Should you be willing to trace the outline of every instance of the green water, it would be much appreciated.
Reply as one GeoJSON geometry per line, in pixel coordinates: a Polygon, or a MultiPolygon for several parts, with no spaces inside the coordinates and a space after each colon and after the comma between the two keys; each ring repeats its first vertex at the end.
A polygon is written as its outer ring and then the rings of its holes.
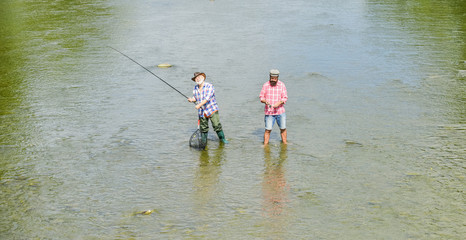
{"type": "Polygon", "coordinates": [[[466,8],[462,0],[414,1],[379,0],[253,1],[168,1],[51,1],[8,0],[0,2],[0,239],[463,239],[466,234],[465,219],[466,96],[465,78],[458,72],[466,69],[466,8]],[[197,124],[196,110],[178,93],[108,46],[112,46],[130,56],[186,95],[191,95],[193,83],[190,79],[194,71],[204,71],[215,87],[221,121],[230,144],[221,146],[211,128],[206,152],[189,149],[188,141],[197,124]],[[257,98],[271,68],[280,69],[280,78],[287,86],[289,97],[286,107],[289,145],[281,145],[277,127],[273,130],[269,147],[262,146],[263,107],[257,98]],[[162,69],[155,67],[161,63],[171,63],[173,68],[162,69]],[[139,214],[152,209],[152,214],[139,214]]]}

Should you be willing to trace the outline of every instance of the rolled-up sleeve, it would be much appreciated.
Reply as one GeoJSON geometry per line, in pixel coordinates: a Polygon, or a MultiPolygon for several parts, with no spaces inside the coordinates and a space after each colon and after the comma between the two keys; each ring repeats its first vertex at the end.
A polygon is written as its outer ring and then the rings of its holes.
{"type": "Polygon", "coordinates": [[[286,102],[288,99],[286,86],[284,84],[283,87],[281,95],[281,100],[283,103],[287,103],[286,102]]]}
{"type": "Polygon", "coordinates": [[[260,100],[266,100],[265,93],[266,95],[266,85],[264,84],[261,90],[260,94],[259,98],[260,96],[260,100]]]}

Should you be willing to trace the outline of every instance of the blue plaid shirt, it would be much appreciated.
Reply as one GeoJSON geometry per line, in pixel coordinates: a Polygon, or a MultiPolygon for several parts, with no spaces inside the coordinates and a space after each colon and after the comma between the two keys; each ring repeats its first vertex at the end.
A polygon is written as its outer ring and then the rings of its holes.
{"type": "Polygon", "coordinates": [[[193,95],[197,102],[200,102],[207,99],[207,103],[202,106],[202,107],[198,109],[198,113],[199,117],[209,117],[218,110],[218,106],[216,101],[215,94],[214,86],[210,83],[204,82],[204,87],[203,85],[202,91],[199,91],[199,85],[194,86],[193,95]]]}

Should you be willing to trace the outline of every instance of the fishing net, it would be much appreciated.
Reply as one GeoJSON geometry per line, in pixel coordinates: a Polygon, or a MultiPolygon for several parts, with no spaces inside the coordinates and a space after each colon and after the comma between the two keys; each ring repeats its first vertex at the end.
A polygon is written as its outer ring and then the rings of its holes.
{"type": "Polygon", "coordinates": [[[190,147],[203,150],[206,146],[206,142],[204,141],[202,141],[201,133],[199,129],[197,129],[191,136],[189,142],[190,147]]]}
{"type": "Polygon", "coordinates": [[[202,135],[200,131],[200,119],[198,119],[197,129],[191,136],[189,142],[190,147],[202,150],[204,150],[206,146],[207,141],[202,139],[202,135]]]}
{"type": "MultiPolygon", "coordinates": [[[[197,129],[191,136],[189,142],[190,147],[195,148],[200,150],[204,150],[206,146],[207,142],[206,136],[204,136],[205,138],[203,141],[202,136],[200,129],[200,123],[201,119],[199,117],[197,124],[197,129]]],[[[198,102],[194,103],[195,104],[198,102]]]]}

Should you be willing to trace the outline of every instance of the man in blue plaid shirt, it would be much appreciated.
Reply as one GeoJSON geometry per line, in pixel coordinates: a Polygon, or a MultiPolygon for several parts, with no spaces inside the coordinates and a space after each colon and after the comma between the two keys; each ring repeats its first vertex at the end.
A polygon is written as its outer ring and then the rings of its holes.
{"type": "Polygon", "coordinates": [[[197,85],[194,88],[193,93],[193,97],[188,99],[189,102],[196,102],[195,108],[198,109],[198,113],[200,121],[200,129],[202,140],[206,144],[209,127],[208,122],[209,118],[210,119],[214,130],[217,134],[219,138],[222,143],[228,143],[225,137],[219,117],[218,110],[218,105],[215,98],[215,92],[214,87],[212,84],[205,82],[206,77],[205,73],[199,72],[195,72],[192,80],[196,82],[197,85]]]}

